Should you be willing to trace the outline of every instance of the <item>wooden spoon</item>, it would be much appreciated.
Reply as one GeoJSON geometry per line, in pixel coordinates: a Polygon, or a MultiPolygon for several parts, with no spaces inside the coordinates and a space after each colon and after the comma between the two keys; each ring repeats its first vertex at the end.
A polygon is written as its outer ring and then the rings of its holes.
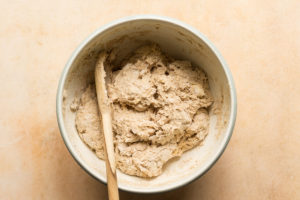
{"type": "Polygon", "coordinates": [[[108,188],[108,195],[110,200],[118,200],[119,198],[118,187],[117,183],[116,168],[113,139],[112,125],[111,110],[110,103],[108,99],[105,80],[106,75],[104,67],[104,63],[108,55],[103,51],[99,56],[96,66],[95,71],[95,78],[96,90],[98,102],[98,107],[102,117],[102,125],[104,136],[105,143],[104,146],[105,149],[107,182],[108,188]]]}

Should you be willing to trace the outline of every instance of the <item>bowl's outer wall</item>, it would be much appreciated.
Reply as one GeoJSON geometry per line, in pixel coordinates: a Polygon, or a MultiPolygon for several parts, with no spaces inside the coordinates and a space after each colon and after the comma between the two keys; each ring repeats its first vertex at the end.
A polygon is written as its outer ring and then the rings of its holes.
{"type": "Polygon", "coordinates": [[[181,158],[173,161],[164,169],[164,173],[160,176],[154,179],[145,179],[129,176],[122,173],[118,173],[119,188],[126,191],[142,193],[153,193],[167,191],[184,185],[194,180],[202,175],[214,164],[224,151],[233,131],[236,115],[236,96],[234,84],[231,74],[224,60],[221,55],[208,39],[195,29],[183,23],[176,20],[163,17],[153,16],[135,16],[118,20],[107,25],[99,29],[86,39],[74,52],[65,67],[60,80],[57,95],[57,114],[58,122],[62,136],[67,147],[72,155],[82,168],[97,179],[105,183],[106,181],[104,162],[98,159],[94,154],[80,139],[76,131],[74,123],[75,115],[70,111],[69,106],[72,102],[74,98],[78,98],[86,86],[93,81],[93,77],[94,65],[99,51],[115,49],[119,52],[119,58],[120,60],[130,52],[142,44],[150,42],[157,42],[165,52],[178,59],[190,60],[194,65],[199,66],[207,73],[210,85],[215,101],[214,105],[210,111],[211,120],[210,123],[210,131],[203,145],[185,153],[181,158]]]}

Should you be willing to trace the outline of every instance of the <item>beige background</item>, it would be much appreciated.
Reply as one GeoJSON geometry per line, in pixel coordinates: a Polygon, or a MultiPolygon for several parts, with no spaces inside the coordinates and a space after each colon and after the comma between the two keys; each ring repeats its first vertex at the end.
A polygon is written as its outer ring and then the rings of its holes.
{"type": "Polygon", "coordinates": [[[183,188],[167,193],[155,195],[140,195],[121,192],[121,199],[262,199],[300,199],[300,16],[300,0],[283,1],[279,0],[219,1],[204,0],[198,1],[153,1],[112,1],[106,0],[84,1],[68,1],[54,0],[52,1],[1,1],[0,24],[0,156],[0,199],[106,199],[106,187],[92,178],[78,166],[66,149],[58,130],[55,111],[55,99],[59,76],[69,56],[79,43],[98,27],[115,19],[134,14],[159,14],[179,19],[195,27],[207,36],[217,47],[226,59],[235,79],[238,99],[238,111],[236,125],[233,136],[225,153],[212,169],[202,178],[183,188]]]}

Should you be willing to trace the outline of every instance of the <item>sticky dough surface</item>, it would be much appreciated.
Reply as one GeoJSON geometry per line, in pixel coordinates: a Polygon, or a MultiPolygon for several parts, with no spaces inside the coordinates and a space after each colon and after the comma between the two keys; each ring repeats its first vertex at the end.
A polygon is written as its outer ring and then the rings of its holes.
{"type": "MultiPolygon", "coordinates": [[[[171,158],[179,156],[184,152],[200,144],[205,138],[208,132],[209,124],[209,118],[207,108],[212,104],[213,100],[210,94],[207,78],[204,72],[199,67],[193,67],[189,61],[185,61],[175,60],[163,54],[157,45],[147,45],[136,50],[131,57],[123,62],[119,70],[111,72],[111,82],[107,87],[110,101],[112,102],[113,114],[113,125],[115,149],[117,165],[118,169],[127,174],[143,177],[154,177],[160,175],[164,166],[171,158]]],[[[82,95],[76,115],[76,128],[81,138],[96,154],[99,158],[104,159],[104,151],[103,146],[104,140],[100,124],[101,120],[99,116],[96,93],[94,85],[89,85],[82,95]]]]}

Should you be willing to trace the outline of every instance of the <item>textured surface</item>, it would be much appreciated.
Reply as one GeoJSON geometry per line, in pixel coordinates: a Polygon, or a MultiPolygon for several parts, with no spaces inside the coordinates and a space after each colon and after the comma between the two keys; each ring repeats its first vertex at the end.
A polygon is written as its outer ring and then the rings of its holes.
{"type": "Polygon", "coordinates": [[[235,80],[238,98],[238,109],[236,125],[233,136],[224,154],[212,169],[200,179],[185,187],[168,193],[153,195],[138,195],[121,192],[121,199],[270,199],[300,199],[300,158],[299,153],[300,139],[300,83],[299,79],[300,71],[300,2],[296,0],[284,2],[279,0],[253,1],[227,1],[222,4],[218,1],[168,1],[90,1],[55,1],[50,2],[32,1],[1,1],[0,24],[0,107],[1,111],[0,124],[0,199],[102,199],[106,197],[106,187],[92,178],[79,167],[67,151],[59,134],[55,113],[55,96],[60,74],[71,53],[82,40],[98,27],[112,20],[129,15],[146,13],[158,14],[176,18],[192,25],[205,34],[217,47],[222,53],[231,69],[235,80]]]}
{"type": "MultiPolygon", "coordinates": [[[[197,146],[202,142],[208,133],[209,119],[207,109],[213,102],[209,89],[208,81],[207,77],[200,68],[194,66],[188,61],[173,60],[173,58],[165,56],[158,45],[153,44],[139,47],[127,61],[123,61],[122,65],[112,66],[113,68],[118,67],[122,68],[116,71],[107,70],[106,73],[111,74],[111,81],[107,81],[108,95],[112,103],[113,122],[112,120],[113,131],[115,135],[115,150],[117,167],[123,172],[129,175],[133,175],[143,177],[156,177],[162,173],[164,164],[172,158],[180,156],[184,152],[197,146]]],[[[98,113],[97,100],[95,87],[90,85],[81,95],[79,108],[76,114],[76,128],[81,138],[96,154],[99,158],[104,159],[104,140],[103,133],[100,127],[101,120],[98,113]]],[[[99,56],[99,61],[103,64],[104,60],[99,56]]]]}

